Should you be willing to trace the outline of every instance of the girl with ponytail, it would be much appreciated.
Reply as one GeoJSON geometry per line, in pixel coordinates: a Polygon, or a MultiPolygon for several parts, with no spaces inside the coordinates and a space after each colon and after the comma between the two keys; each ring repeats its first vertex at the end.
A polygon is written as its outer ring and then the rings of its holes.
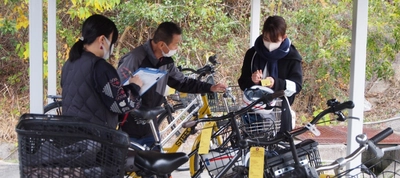
{"type": "Polygon", "coordinates": [[[62,68],[61,82],[62,92],[63,109],[62,114],[67,115],[74,116],[89,120],[91,122],[104,125],[112,128],[116,128],[118,124],[118,115],[126,113],[135,108],[138,108],[140,104],[139,90],[143,84],[139,77],[130,77],[126,85],[123,87],[115,68],[106,61],[112,54],[114,46],[118,38],[118,30],[113,22],[108,18],[102,15],[95,14],[86,19],[82,25],[81,36],[77,42],[72,47],[69,52],[69,57],[62,68]]]}

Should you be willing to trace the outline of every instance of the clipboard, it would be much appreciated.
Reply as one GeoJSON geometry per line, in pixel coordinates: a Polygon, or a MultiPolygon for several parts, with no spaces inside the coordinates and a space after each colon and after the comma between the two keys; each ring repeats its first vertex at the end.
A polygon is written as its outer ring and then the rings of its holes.
{"type": "MultiPolygon", "coordinates": [[[[135,76],[138,75],[142,81],[143,83],[143,85],[140,90],[139,93],[140,97],[142,95],[160,79],[168,73],[166,71],[162,71],[154,68],[139,68],[136,72],[131,75],[135,76]]],[[[124,87],[125,85],[129,85],[129,78],[123,83],[124,87]]]]}

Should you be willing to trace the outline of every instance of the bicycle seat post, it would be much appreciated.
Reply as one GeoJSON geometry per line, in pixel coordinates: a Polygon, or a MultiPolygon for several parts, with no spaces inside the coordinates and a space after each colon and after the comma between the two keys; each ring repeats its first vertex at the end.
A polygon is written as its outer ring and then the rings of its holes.
{"type": "Polygon", "coordinates": [[[157,133],[157,132],[153,119],[151,119],[148,124],[149,124],[153,135],[155,140],[155,146],[160,146],[161,149],[160,141],[160,138],[158,134],[157,133]]]}
{"type": "Polygon", "coordinates": [[[163,107],[159,106],[151,109],[139,108],[141,109],[135,109],[131,111],[132,116],[137,118],[138,119],[138,123],[146,124],[146,123],[150,125],[150,128],[152,132],[153,136],[155,140],[155,145],[153,146],[160,146],[160,138],[158,134],[155,126],[154,121],[157,117],[159,115],[164,112],[165,112],[165,109],[163,107]]]}

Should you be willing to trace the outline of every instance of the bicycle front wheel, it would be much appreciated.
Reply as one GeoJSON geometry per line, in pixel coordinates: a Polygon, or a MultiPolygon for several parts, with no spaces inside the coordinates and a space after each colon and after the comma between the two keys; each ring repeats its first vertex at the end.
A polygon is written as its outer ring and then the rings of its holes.
{"type": "Polygon", "coordinates": [[[42,113],[46,114],[57,115],[61,115],[62,113],[62,101],[56,101],[54,102],[49,104],[45,106],[44,107],[44,112],[42,113]]]}
{"type": "MultiPolygon", "coordinates": [[[[224,122],[214,126],[212,135],[210,141],[209,149],[210,147],[209,153],[200,155],[199,150],[201,142],[201,136],[200,134],[193,144],[193,146],[189,163],[190,169],[190,173],[192,177],[198,177],[203,174],[202,171],[206,170],[208,174],[212,177],[220,173],[229,161],[233,161],[232,158],[238,153],[238,149],[233,149],[232,145],[234,144],[235,140],[234,136],[236,135],[232,133],[230,126],[232,124],[229,122],[224,122]]],[[[235,173],[231,167],[222,177],[232,177],[235,173]]],[[[240,166],[240,162],[235,162],[235,166],[240,166]]]]}

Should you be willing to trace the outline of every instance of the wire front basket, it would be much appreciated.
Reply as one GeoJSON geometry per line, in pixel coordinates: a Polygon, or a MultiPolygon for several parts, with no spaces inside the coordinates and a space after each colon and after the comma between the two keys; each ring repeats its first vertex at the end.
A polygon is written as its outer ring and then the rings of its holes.
{"type": "Polygon", "coordinates": [[[281,109],[279,108],[275,108],[268,111],[262,112],[257,111],[251,112],[249,112],[243,115],[241,119],[241,127],[243,131],[245,136],[247,136],[251,138],[271,138],[275,137],[278,132],[280,131],[281,123],[281,109]]]}
{"type": "MultiPolygon", "coordinates": [[[[201,158],[204,165],[205,163],[206,169],[207,169],[210,176],[212,177],[220,173],[227,165],[227,164],[231,162],[233,158],[237,155],[238,149],[228,148],[226,149],[213,149],[207,154],[201,155],[201,158]]],[[[232,169],[236,166],[240,166],[241,162],[240,159],[234,163],[235,165],[226,172],[223,177],[231,177],[235,174],[237,174],[232,169]]]]}
{"type": "MultiPolygon", "coordinates": [[[[190,104],[194,102],[194,105],[198,105],[202,106],[202,104],[203,104],[200,96],[198,95],[200,94],[190,93],[180,92],[174,89],[167,87],[170,91],[168,93],[172,92],[172,93],[167,95],[167,99],[171,100],[175,102],[181,103],[184,107],[186,107],[190,104]],[[197,101],[194,101],[195,99],[197,101]]],[[[187,74],[189,75],[184,75],[189,78],[196,79],[197,74],[187,74]]]]}
{"type": "Polygon", "coordinates": [[[211,112],[225,112],[225,113],[239,110],[240,108],[240,104],[238,104],[242,102],[242,97],[243,93],[239,87],[240,86],[229,86],[229,89],[231,89],[231,92],[230,92],[232,96],[223,96],[227,94],[223,93],[207,93],[207,97],[211,112]]]}
{"type": "Polygon", "coordinates": [[[52,177],[123,177],[123,168],[129,144],[127,134],[77,118],[73,117],[53,115],[25,114],[20,117],[16,130],[18,137],[18,146],[20,173],[20,177],[39,177],[43,178],[52,177]]]}
{"type": "MultiPolygon", "coordinates": [[[[278,150],[274,157],[270,157],[266,159],[265,168],[264,166],[265,171],[264,175],[267,177],[277,178],[290,176],[294,169],[294,161],[292,153],[289,147],[288,149],[278,150]]],[[[313,140],[305,140],[297,144],[296,148],[300,163],[304,166],[312,167],[321,166],[321,160],[318,148],[318,143],[313,140]]]]}
{"type": "Polygon", "coordinates": [[[180,92],[176,91],[175,93],[168,96],[168,98],[173,100],[174,101],[182,103],[184,107],[188,106],[190,104],[195,100],[196,100],[194,104],[195,105],[202,105],[201,97],[197,94],[188,93],[180,92]]]}

